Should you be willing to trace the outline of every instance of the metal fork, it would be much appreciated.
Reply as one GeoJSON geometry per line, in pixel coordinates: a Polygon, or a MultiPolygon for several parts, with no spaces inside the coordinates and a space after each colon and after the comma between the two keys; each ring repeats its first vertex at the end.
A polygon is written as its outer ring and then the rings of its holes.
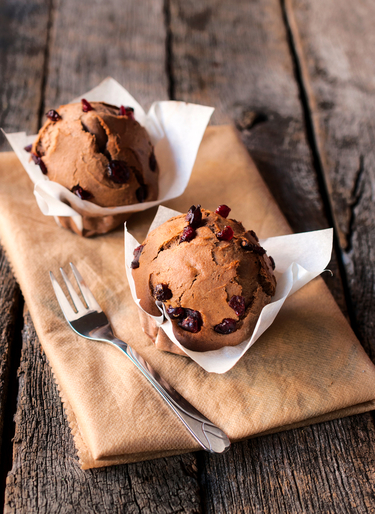
{"type": "Polygon", "coordinates": [[[225,433],[211,422],[196,409],[172,387],[132,348],[126,343],[115,337],[108,319],[99,305],[74,264],[70,263],[74,275],[86,305],[80,299],[63,269],[59,268],[76,310],[72,308],[68,299],[55,278],[52,272],[50,272],[51,281],[59,304],[66,320],[72,329],[79,335],[88,339],[110,343],[122,351],[137,367],[149,382],[160,395],[204,450],[213,453],[222,453],[230,448],[230,442],[225,433]]]}

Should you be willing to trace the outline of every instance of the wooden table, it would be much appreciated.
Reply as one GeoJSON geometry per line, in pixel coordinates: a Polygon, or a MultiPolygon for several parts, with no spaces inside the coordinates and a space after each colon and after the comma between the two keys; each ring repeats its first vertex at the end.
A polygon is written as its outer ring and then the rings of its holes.
{"type": "MultiPolygon", "coordinates": [[[[0,6],[0,125],[7,131],[25,130],[34,134],[43,123],[45,110],[65,102],[94,86],[109,74],[123,84],[146,109],[156,99],[178,99],[215,106],[214,124],[234,122],[242,134],[242,139],[295,232],[334,226],[336,230],[334,276],[323,276],[371,359],[375,358],[374,324],[375,178],[374,154],[375,94],[375,4],[372,0],[327,2],[323,0],[183,0],[112,0],[87,2],[74,0],[3,0],[0,6]]],[[[6,513],[97,512],[151,512],[284,513],[375,512],[375,438],[374,417],[369,413],[234,444],[229,453],[215,457],[202,452],[135,464],[83,471],[77,465],[73,441],[50,370],[5,255],[1,253],[0,312],[0,366],[1,503],[6,513]]]]}

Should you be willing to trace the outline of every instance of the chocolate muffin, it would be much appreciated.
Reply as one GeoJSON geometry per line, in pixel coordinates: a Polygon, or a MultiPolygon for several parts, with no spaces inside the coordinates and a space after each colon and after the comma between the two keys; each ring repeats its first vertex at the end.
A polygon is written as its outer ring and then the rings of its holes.
{"type": "Polygon", "coordinates": [[[201,209],[199,205],[191,207],[188,213],[171,219],[150,233],[145,241],[134,252],[134,259],[131,266],[137,294],[142,308],[149,314],[160,315],[155,301],[162,302],[173,324],[176,337],[185,348],[195,351],[206,351],[237,345],[251,336],[263,307],[270,302],[276,288],[276,280],[273,272],[275,265],[273,260],[260,245],[254,231],[246,231],[242,224],[232,219],[227,219],[230,209],[222,204],[215,212],[201,209]]]}
{"type": "Polygon", "coordinates": [[[81,103],[62,105],[57,111],[52,110],[47,113],[48,120],[39,132],[38,136],[31,149],[32,158],[40,167],[43,173],[51,180],[59,183],[81,198],[103,207],[111,207],[135,204],[146,201],[156,200],[158,195],[158,181],[159,171],[152,144],[146,131],[134,118],[132,108],[115,106],[100,102],[88,102],[82,99],[81,103]]]}

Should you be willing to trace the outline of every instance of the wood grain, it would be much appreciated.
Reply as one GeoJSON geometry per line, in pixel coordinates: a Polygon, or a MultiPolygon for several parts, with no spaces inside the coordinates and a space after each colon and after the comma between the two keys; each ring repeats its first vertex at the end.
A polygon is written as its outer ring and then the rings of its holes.
{"type": "Polygon", "coordinates": [[[0,246],[0,311],[1,315],[0,320],[0,463],[2,458],[1,452],[3,440],[2,439],[4,424],[5,421],[10,422],[10,419],[5,420],[5,415],[8,396],[12,348],[18,309],[19,305],[20,292],[2,248],[0,246]]]}
{"type": "Polygon", "coordinates": [[[276,512],[289,513],[334,513],[373,512],[375,458],[373,451],[375,436],[371,414],[367,414],[324,423],[288,432],[255,439],[234,445],[230,453],[209,459],[203,454],[204,463],[200,479],[205,486],[204,513],[255,513],[272,514],[276,512]]]}
{"type": "Polygon", "coordinates": [[[286,5],[289,22],[299,57],[303,79],[310,107],[316,140],[331,201],[335,223],[339,236],[349,286],[357,333],[367,352],[375,362],[374,318],[375,314],[375,279],[374,275],[375,249],[375,213],[374,194],[375,172],[374,162],[375,152],[374,136],[375,124],[374,90],[375,82],[373,71],[375,64],[374,27],[375,19],[375,4],[370,0],[354,3],[340,0],[333,5],[321,1],[287,0],[286,5]]]}
{"type": "Polygon", "coordinates": [[[256,1],[251,2],[251,9],[247,0],[237,1],[234,7],[228,0],[217,3],[217,8],[208,0],[201,2],[199,8],[193,0],[185,1],[171,0],[171,28],[173,36],[173,63],[172,68],[176,98],[215,106],[215,112],[212,119],[214,123],[236,123],[250,152],[264,175],[276,198],[286,208],[285,213],[293,227],[304,230],[326,226],[325,220],[321,218],[322,205],[311,160],[310,150],[306,142],[303,116],[288,45],[287,37],[278,0],[256,1]],[[294,179],[298,175],[298,184],[294,179]]]}
{"type": "MultiPolygon", "coordinates": [[[[29,133],[37,131],[40,104],[42,91],[43,75],[42,70],[47,40],[46,33],[48,22],[48,2],[44,0],[15,0],[0,3],[0,127],[9,132],[23,130],[29,133]]],[[[10,267],[2,249],[0,249],[0,350],[1,354],[0,373],[0,438],[3,433],[3,425],[9,380],[9,371],[13,340],[19,299],[19,290],[10,267]]],[[[9,145],[0,131],[0,150],[9,150],[9,145]]],[[[7,466],[3,461],[2,466],[7,466]]]]}
{"type": "Polygon", "coordinates": [[[166,35],[164,25],[163,0],[150,0],[139,2],[120,2],[116,0],[108,0],[104,2],[78,2],[74,0],[56,1],[53,9],[51,35],[47,72],[45,99],[45,107],[50,108],[69,101],[75,97],[96,86],[107,76],[111,76],[123,85],[147,111],[153,101],[168,99],[168,79],[165,72],[166,60],[166,35]]]}
{"type": "MultiPolygon", "coordinates": [[[[32,134],[38,130],[39,114],[43,93],[43,70],[48,37],[49,11],[49,0],[10,0],[0,3],[0,77],[0,127],[9,132],[16,131],[25,131],[32,134]]],[[[1,134],[0,149],[9,149],[1,134]]]]}

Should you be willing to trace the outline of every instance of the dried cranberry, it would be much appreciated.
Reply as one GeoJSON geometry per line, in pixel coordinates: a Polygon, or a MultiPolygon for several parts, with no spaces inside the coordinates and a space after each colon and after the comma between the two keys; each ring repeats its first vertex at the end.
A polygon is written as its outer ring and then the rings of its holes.
{"type": "Polygon", "coordinates": [[[250,243],[250,242],[246,240],[242,240],[241,245],[244,250],[253,252],[254,253],[261,256],[265,254],[266,252],[266,250],[262,247],[259,245],[250,243]]]}
{"type": "Polygon", "coordinates": [[[172,307],[170,305],[167,309],[167,312],[170,317],[174,319],[185,317],[185,309],[181,307],[172,307]]]}
{"type": "Polygon", "coordinates": [[[136,196],[138,200],[138,202],[143,203],[147,197],[148,192],[147,187],[147,186],[143,184],[136,190],[136,196]]]}
{"type": "Polygon", "coordinates": [[[223,230],[218,233],[217,232],[217,237],[219,240],[230,241],[233,237],[234,233],[232,228],[229,226],[225,226],[223,230]]]}
{"type": "Polygon", "coordinates": [[[214,327],[214,329],[217,333],[224,334],[229,334],[234,332],[238,329],[237,328],[236,320],[229,318],[225,318],[222,322],[214,327]]]}
{"type": "Polygon", "coordinates": [[[111,160],[108,164],[108,174],[112,181],[118,184],[123,184],[129,181],[130,175],[130,170],[125,161],[117,160],[111,160]]]}
{"type": "Polygon", "coordinates": [[[253,230],[250,230],[249,232],[252,237],[258,242],[259,240],[256,234],[253,230]]]}
{"type": "Polygon", "coordinates": [[[169,300],[172,296],[172,292],[166,284],[160,283],[155,286],[153,290],[153,295],[156,300],[163,301],[169,300]]]}
{"type": "Polygon", "coordinates": [[[25,146],[24,149],[26,152],[30,153],[32,148],[32,144],[25,146]]]}
{"type": "Polygon", "coordinates": [[[196,208],[194,204],[189,210],[186,216],[186,221],[188,221],[190,226],[196,229],[197,228],[201,225],[202,217],[201,208],[200,204],[199,206],[198,204],[196,208]]]}
{"type": "Polygon", "coordinates": [[[140,245],[133,251],[134,259],[130,265],[131,269],[135,269],[139,267],[139,259],[141,254],[144,247],[144,245],[140,245]]]}
{"type": "Polygon", "coordinates": [[[153,150],[149,158],[149,166],[151,171],[154,172],[156,169],[157,163],[154,152],[153,150]]]}
{"type": "Polygon", "coordinates": [[[227,218],[231,210],[228,206],[223,204],[224,205],[219,205],[215,212],[221,216],[225,218],[227,218]]]}
{"type": "Polygon", "coordinates": [[[75,194],[80,198],[80,199],[85,200],[92,198],[92,194],[88,191],[83,189],[81,186],[77,185],[70,190],[75,194]]]}
{"type": "Polygon", "coordinates": [[[271,264],[272,269],[275,270],[275,262],[272,256],[269,256],[269,257],[271,264]]]}
{"type": "Polygon", "coordinates": [[[43,175],[47,175],[48,173],[47,167],[42,160],[42,158],[40,158],[39,162],[39,166],[42,171],[43,175]]]}
{"type": "Polygon", "coordinates": [[[197,311],[189,309],[185,309],[185,314],[186,316],[182,321],[178,322],[178,325],[185,330],[190,332],[195,333],[199,332],[203,323],[201,315],[199,311],[197,311]]]}
{"type": "Polygon", "coordinates": [[[84,112],[88,112],[92,110],[93,110],[93,108],[91,104],[85,99],[82,99],[81,101],[82,107],[82,111],[84,112]]]}
{"type": "Polygon", "coordinates": [[[196,236],[196,232],[194,228],[190,225],[184,228],[179,242],[190,242],[196,236]]]}
{"type": "Polygon", "coordinates": [[[131,119],[134,120],[134,108],[130,107],[125,107],[122,105],[120,106],[119,115],[122,116],[126,116],[131,119]]]}
{"type": "Polygon", "coordinates": [[[35,163],[35,164],[39,165],[40,168],[43,174],[46,175],[48,174],[48,171],[46,166],[42,159],[42,158],[35,154],[30,155],[35,163]]]}
{"type": "Polygon", "coordinates": [[[244,297],[239,295],[235,295],[234,297],[233,295],[229,302],[229,306],[235,311],[236,315],[240,317],[241,316],[245,313],[245,301],[244,297]]]}
{"type": "Polygon", "coordinates": [[[46,175],[48,174],[48,172],[47,168],[45,164],[41,158],[39,158],[39,166],[43,174],[46,175]]]}
{"type": "Polygon", "coordinates": [[[61,119],[61,117],[58,112],[52,109],[46,113],[46,117],[50,120],[54,122],[56,122],[61,119]]]}

